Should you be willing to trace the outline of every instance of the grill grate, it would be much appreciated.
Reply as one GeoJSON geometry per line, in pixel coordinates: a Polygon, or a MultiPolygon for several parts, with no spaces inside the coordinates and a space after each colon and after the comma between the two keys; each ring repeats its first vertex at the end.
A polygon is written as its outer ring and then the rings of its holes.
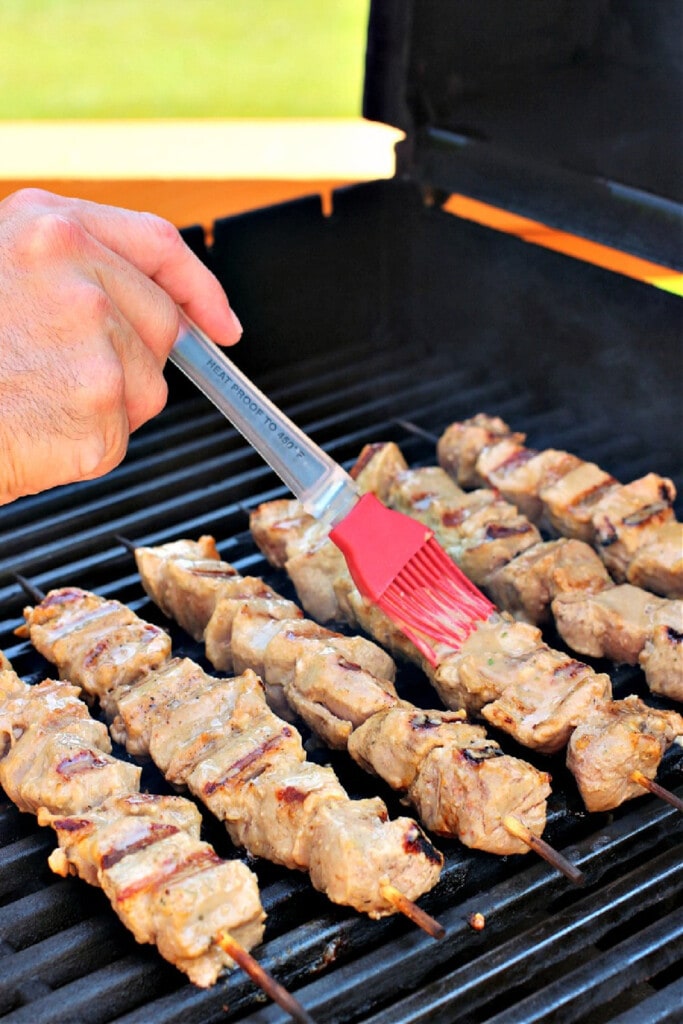
{"type": "MultiPolygon", "coordinates": [[[[649,796],[607,815],[586,815],[559,757],[549,763],[554,779],[547,836],[586,871],[587,887],[578,891],[533,857],[500,859],[439,841],[448,861],[439,886],[421,902],[448,927],[447,939],[438,944],[399,919],[372,921],[330,904],[301,877],[260,861],[255,863],[268,916],[266,940],[257,953],[264,966],[292,989],[319,1022],[533,1022],[675,1020],[682,993],[675,973],[683,958],[680,906],[683,901],[683,829],[679,814],[649,796]],[[486,929],[476,934],[466,922],[474,910],[486,914],[486,929]]],[[[246,509],[284,492],[275,477],[212,408],[173,377],[173,405],[133,438],[126,462],[107,478],[25,499],[3,510],[0,532],[0,644],[24,678],[34,681],[50,671],[44,661],[11,631],[21,622],[22,594],[10,575],[19,571],[43,589],[72,583],[118,597],[155,622],[163,619],[143,594],[129,556],[114,541],[115,532],[149,543],[206,532],[215,534],[222,554],[242,571],[259,574],[293,597],[289,584],[267,565],[248,537],[246,509]]],[[[277,1021],[285,1019],[237,971],[207,992],[193,988],[151,949],[139,947],[114,916],[102,894],[75,880],[55,881],[46,865],[53,835],[0,798],[0,1012],[8,1022],[95,1024],[208,1024],[213,1021],[277,1021]]],[[[262,378],[258,383],[339,461],[350,464],[365,441],[398,440],[411,464],[434,462],[433,444],[399,424],[406,415],[429,431],[439,432],[449,421],[485,409],[528,431],[534,446],[560,445],[597,461],[625,480],[650,468],[638,437],[615,435],[607,419],[578,424],[567,407],[541,408],[502,380],[471,369],[456,369],[439,353],[424,357],[416,383],[413,348],[400,345],[381,352],[346,354],[342,381],[329,354],[262,378]]],[[[313,748],[310,756],[331,763],[352,796],[380,792],[394,815],[401,811],[395,796],[343,758],[313,748]]],[[[433,706],[436,700],[415,669],[401,668],[398,688],[415,702],[433,706]]],[[[612,669],[615,695],[646,691],[635,668],[612,669]]],[[[236,856],[223,829],[204,812],[205,834],[223,856],[236,856]]],[[[674,747],[666,757],[662,777],[671,786],[680,778],[683,750],[674,747]]],[[[200,658],[200,648],[172,626],[175,651],[200,658]]],[[[168,791],[158,772],[147,766],[142,781],[151,790],[168,791]]],[[[534,761],[504,738],[504,748],[534,761]]]]}

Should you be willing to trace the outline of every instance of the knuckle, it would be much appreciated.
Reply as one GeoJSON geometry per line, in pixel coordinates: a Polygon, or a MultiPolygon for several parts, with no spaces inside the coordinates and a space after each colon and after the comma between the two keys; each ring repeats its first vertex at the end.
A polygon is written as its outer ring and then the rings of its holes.
{"type": "Polygon", "coordinates": [[[65,254],[77,254],[84,248],[86,233],[77,221],[59,212],[51,210],[42,212],[27,220],[23,227],[20,240],[21,251],[26,259],[36,264],[40,263],[47,258],[65,254]]]}
{"type": "Polygon", "coordinates": [[[93,323],[105,328],[108,336],[112,328],[112,324],[116,319],[116,309],[110,296],[96,281],[85,278],[81,278],[72,282],[69,297],[72,307],[78,311],[79,317],[87,320],[92,327],[93,323]]]}
{"type": "Polygon", "coordinates": [[[182,237],[176,227],[169,221],[164,218],[152,213],[145,213],[143,215],[152,230],[165,247],[169,248],[184,244],[182,237]]]}

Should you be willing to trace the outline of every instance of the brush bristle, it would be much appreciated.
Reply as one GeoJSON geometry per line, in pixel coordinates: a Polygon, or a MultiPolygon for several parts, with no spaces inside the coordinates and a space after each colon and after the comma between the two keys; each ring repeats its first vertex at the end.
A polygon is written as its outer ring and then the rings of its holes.
{"type": "Polygon", "coordinates": [[[379,606],[399,627],[428,659],[433,662],[435,644],[449,646],[457,650],[479,623],[489,618],[496,608],[462,573],[432,537],[409,560],[377,602],[379,606]]]}

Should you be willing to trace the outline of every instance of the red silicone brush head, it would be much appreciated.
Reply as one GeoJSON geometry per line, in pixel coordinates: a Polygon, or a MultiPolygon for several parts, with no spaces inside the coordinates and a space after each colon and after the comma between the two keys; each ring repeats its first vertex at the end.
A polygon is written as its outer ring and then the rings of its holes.
{"type": "Polygon", "coordinates": [[[432,664],[436,663],[435,645],[445,645],[457,650],[479,622],[486,620],[496,608],[460,571],[435,540],[431,531],[410,517],[386,508],[372,494],[366,494],[329,535],[344,554],[350,573],[361,594],[379,607],[417,647],[432,664]]]}

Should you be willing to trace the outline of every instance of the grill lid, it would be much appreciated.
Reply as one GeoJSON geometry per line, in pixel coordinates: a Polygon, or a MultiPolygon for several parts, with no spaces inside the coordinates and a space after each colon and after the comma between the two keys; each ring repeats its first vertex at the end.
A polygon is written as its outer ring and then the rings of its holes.
{"type": "Polygon", "coordinates": [[[398,0],[390,4],[374,0],[370,13],[364,104],[364,116],[404,128],[409,138],[399,147],[400,171],[431,187],[460,192],[560,228],[673,267],[683,267],[681,199],[683,195],[683,10],[679,5],[637,0],[615,5],[607,0],[575,0],[571,3],[489,0],[475,4],[442,0],[398,0]]]}

